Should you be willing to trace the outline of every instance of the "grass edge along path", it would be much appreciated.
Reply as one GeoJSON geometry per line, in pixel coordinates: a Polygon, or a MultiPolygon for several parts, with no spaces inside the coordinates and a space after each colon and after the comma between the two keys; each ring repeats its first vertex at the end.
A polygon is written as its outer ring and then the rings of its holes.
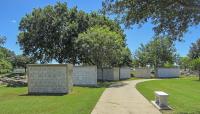
{"type": "Polygon", "coordinates": [[[154,91],[163,91],[169,94],[169,105],[174,109],[171,111],[161,111],[164,113],[186,114],[190,113],[195,114],[200,114],[200,81],[198,81],[197,77],[191,77],[187,78],[169,79],[157,80],[149,81],[140,83],[136,85],[137,90],[146,98],[150,101],[153,100],[154,100],[154,91]]]}

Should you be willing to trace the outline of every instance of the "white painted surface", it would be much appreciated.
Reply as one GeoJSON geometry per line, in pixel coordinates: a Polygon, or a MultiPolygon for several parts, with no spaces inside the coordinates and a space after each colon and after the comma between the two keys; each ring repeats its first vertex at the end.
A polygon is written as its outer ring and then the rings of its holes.
{"type": "Polygon", "coordinates": [[[135,68],[134,75],[135,77],[140,78],[151,78],[151,69],[147,68],[135,68]]]}
{"type": "Polygon", "coordinates": [[[114,67],[113,70],[113,78],[114,76],[113,80],[116,81],[120,80],[119,79],[119,74],[120,76],[119,71],[120,70],[119,67],[114,67]]]}
{"type": "Polygon", "coordinates": [[[105,68],[102,70],[103,69],[98,69],[97,74],[98,80],[102,80],[102,77],[104,81],[105,80],[110,81],[119,80],[119,68],[117,67],[113,67],[115,68],[105,68]]]}
{"type": "Polygon", "coordinates": [[[164,92],[160,91],[155,91],[155,99],[156,97],[155,102],[156,104],[161,107],[168,107],[168,100],[167,102],[168,98],[168,94],[164,92]]]}
{"type": "Polygon", "coordinates": [[[164,92],[160,91],[155,91],[155,94],[159,96],[167,96],[168,94],[164,92]]]}
{"type": "Polygon", "coordinates": [[[38,65],[34,64],[32,65],[28,65],[28,92],[31,93],[67,93],[71,92],[73,84],[72,83],[72,65],[70,64],[60,64],[58,65],[48,64],[38,65]]]}
{"type": "Polygon", "coordinates": [[[97,85],[97,67],[95,66],[74,66],[73,69],[73,84],[76,85],[97,85]]]}
{"type": "Polygon", "coordinates": [[[126,79],[130,78],[130,68],[128,67],[121,67],[120,70],[120,79],[126,79]]]}
{"type": "Polygon", "coordinates": [[[166,78],[179,77],[180,73],[180,69],[178,68],[158,68],[158,73],[157,71],[158,77],[162,78],[166,78]]]}

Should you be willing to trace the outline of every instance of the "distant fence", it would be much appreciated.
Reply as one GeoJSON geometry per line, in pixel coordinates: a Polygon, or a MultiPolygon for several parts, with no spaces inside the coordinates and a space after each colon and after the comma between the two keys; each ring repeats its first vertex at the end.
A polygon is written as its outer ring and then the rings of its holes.
{"type": "Polygon", "coordinates": [[[107,68],[99,69],[97,70],[97,74],[98,80],[110,81],[114,81],[119,80],[119,68],[117,67],[113,67],[115,68],[107,68]]]}
{"type": "Polygon", "coordinates": [[[138,78],[151,78],[151,69],[147,68],[135,68],[134,72],[134,76],[138,78]]]}
{"type": "Polygon", "coordinates": [[[28,93],[31,94],[49,93],[67,93],[71,92],[73,86],[72,79],[72,70],[73,66],[70,64],[39,64],[34,64],[32,65],[28,65],[28,93]]]}
{"type": "Polygon", "coordinates": [[[131,74],[130,76],[130,68],[128,67],[120,67],[120,79],[126,79],[130,78],[131,74]]]}
{"type": "Polygon", "coordinates": [[[76,85],[97,85],[97,67],[95,66],[74,66],[73,69],[73,84],[76,85]]]}
{"type": "Polygon", "coordinates": [[[158,68],[157,72],[157,76],[160,78],[168,78],[179,77],[180,73],[180,69],[178,68],[158,68]]]}

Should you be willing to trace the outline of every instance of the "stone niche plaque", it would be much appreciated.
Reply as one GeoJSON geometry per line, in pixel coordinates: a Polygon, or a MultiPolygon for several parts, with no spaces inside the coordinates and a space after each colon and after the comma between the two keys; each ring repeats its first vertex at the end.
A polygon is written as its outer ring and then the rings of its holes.
{"type": "Polygon", "coordinates": [[[28,67],[28,93],[31,94],[59,94],[70,93],[72,90],[73,83],[72,82],[72,75],[73,65],[69,64],[29,64],[28,67]]]}

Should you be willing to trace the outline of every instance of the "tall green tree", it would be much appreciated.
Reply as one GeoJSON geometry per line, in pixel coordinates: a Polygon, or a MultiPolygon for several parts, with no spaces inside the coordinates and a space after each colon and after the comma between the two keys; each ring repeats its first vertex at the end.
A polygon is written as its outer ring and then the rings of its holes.
{"type": "Polygon", "coordinates": [[[10,72],[12,69],[12,64],[11,63],[13,59],[12,59],[14,54],[15,53],[9,50],[4,47],[3,46],[6,41],[6,37],[2,36],[0,36],[0,74],[2,74],[10,72]]]}
{"type": "Polygon", "coordinates": [[[153,39],[155,40],[150,41],[148,45],[147,46],[150,58],[149,59],[150,64],[154,66],[155,68],[159,67],[163,67],[166,62],[174,64],[172,63],[176,62],[176,56],[177,56],[175,47],[173,43],[172,43],[168,37],[157,37],[155,38],[153,39]]]}
{"type": "Polygon", "coordinates": [[[88,14],[82,11],[78,11],[76,6],[71,9],[67,7],[67,4],[58,2],[55,6],[47,6],[43,8],[33,9],[33,11],[22,18],[19,27],[20,32],[18,36],[18,41],[25,55],[31,56],[42,63],[46,63],[55,60],[59,63],[72,63],[74,64],[79,62],[79,58],[77,58],[80,50],[76,50],[76,46],[75,41],[80,33],[85,32],[89,28],[96,25],[101,25],[101,26],[105,25],[109,26],[111,30],[119,33],[125,40],[125,36],[123,33],[123,31],[118,24],[113,21],[102,15],[95,13],[88,14]]]}
{"type": "Polygon", "coordinates": [[[37,62],[34,60],[34,59],[24,55],[17,55],[15,59],[15,64],[13,65],[17,68],[24,68],[25,70],[26,73],[27,64],[33,64],[37,62]]]}
{"type": "Polygon", "coordinates": [[[183,68],[186,72],[187,67],[188,69],[190,65],[190,61],[191,61],[189,57],[181,57],[180,59],[180,63],[179,63],[181,68],[183,68]]]}
{"type": "Polygon", "coordinates": [[[11,72],[12,68],[12,64],[8,61],[4,59],[0,59],[0,74],[2,74],[11,72]]]}
{"type": "Polygon", "coordinates": [[[120,55],[117,56],[120,56],[121,55],[119,66],[127,66],[132,67],[133,66],[132,62],[133,62],[132,54],[129,48],[127,47],[123,47],[120,55]]]}
{"type": "Polygon", "coordinates": [[[200,81],[200,58],[195,58],[197,59],[193,59],[190,63],[191,67],[192,65],[193,70],[197,70],[198,71],[199,79],[200,81]]]}
{"type": "Polygon", "coordinates": [[[134,62],[135,66],[140,67],[138,66],[142,67],[146,67],[147,64],[149,64],[149,59],[150,55],[149,57],[149,51],[147,46],[143,44],[140,45],[140,46],[136,51],[134,55],[134,62]]]}
{"type": "Polygon", "coordinates": [[[104,13],[113,14],[117,15],[116,19],[120,22],[125,24],[126,27],[130,27],[134,25],[141,25],[149,21],[150,22],[154,25],[153,30],[155,31],[156,35],[162,34],[166,34],[172,38],[172,40],[181,40],[181,37],[182,39],[184,33],[187,32],[190,26],[194,26],[199,25],[200,21],[200,0],[104,0],[103,3],[103,11],[104,13]]]}
{"type": "Polygon", "coordinates": [[[175,47],[168,37],[156,37],[151,41],[145,45],[142,44],[136,52],[135,57],[135,58],[141,66],[145,67],[146,65],[150,65],[154,67],[155,69],[159,67],[163,67],[166,63],[169,64],[171,63],[172,65],[175,61],[176,63],[176,58],[177,56],[175,47]]]}
{"type": "Polygon", "coordinates": [[[192,47],[191,45],[188,56],[192,59],[195,59],[200,57],[200,39],[199,39],[194,43],[192,43],[192,47]]]}
{"type": "Polygon", "coordinates": [[[123,40],[120,34],[117,33],[109,30],[111,29],[107,27],[102,27],[96,26],[89,29],[85,32],[80,34],[77,40],[76,41],[78,45],[77,44],[77,48],[81,51],[80,56],[82,62],[83,60],[83,63],[89,63],[87,64],[97,65],[98,68],[109,67],[115,66],[119,65],[121,61],[120,62],[121,55],[121,51],[123,47],[123,40]]]}

